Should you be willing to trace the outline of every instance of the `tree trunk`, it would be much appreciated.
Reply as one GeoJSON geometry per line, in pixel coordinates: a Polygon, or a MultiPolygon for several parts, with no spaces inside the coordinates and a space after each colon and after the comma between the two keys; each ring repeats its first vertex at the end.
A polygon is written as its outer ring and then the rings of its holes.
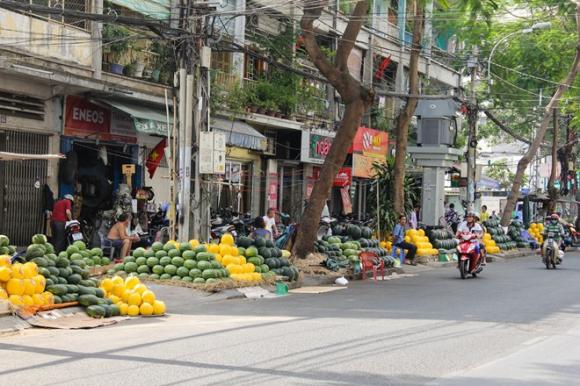
{"type": "Polygon", "coordinates": [[[558,198],[558,191],[555,187],[556,176],[557,172],[558,154],[558,132],[559,128],[558,121],[558,113],[557,109],[553,109],[553,133],[551,161],[551,171],[548,184],[548,191],[550,199],[548,206],[548,213],[552,213],[555,212],[556,206],[556,201],[558,198]]]}
{"type": "MultiPolygon", "coordinates": [[[[409,123],[415,111],[418,102],[418,98],[414,97],[409,97],[405,106],[400,112],[396,119],[397,125],[395,134],[396,138],[393,190],[394,209],[397,215],[404,214],[405,203],[404,186],[408,137],[409,123]]],[[[414,10],[413,35],[409,66],[409,94],[414,95],[419,95],[419,76],[418,67],[424,23],[423,16],[423,9],[417,0],[412,0],[411,6],[414,10]]]]}
{"type": "Polygon", "coordinates": [[[374,93],[351,76],[348,67],[348,59],[364,22],[370,4],[365,0],[358,1],[343,34],[339,41],[334,63],[330,62],[318,44],[314,30],[314,22],[320,18],[323,8],[327,5],[328,1],[321,0],[316,2],[309,1],[305,2],[304,13],[301,23],[305,47],[313,63],[339,93],[346,107],[345,113],[324,163],[318,180],[314,185],[313,190],[306,206],[293,248],[294,257],[306,258],[309,252],[313,251],[319,225],[320,216],[326,201],[329,197],[334,179],[339,169],[343,165],[364,113],[371,105],[374,100],[374,93]]]}
{"type": "Polygon", "coordinates": [[[511,215],[518,199],[522,180],[528,165],[537,152],[539,147],[543,140],[551,119],[553,109],[558,107],[560,99],[564,93],[574,81],[580,68],[580,3],[577,3],[575,15],[576,17],[578,41],[577,42],[575,59],[568,75],[563,83],[559,85],[555,93],[546,108],[542,122],[536,133],[536,136],[525,155],[518,161],[517,171],[513,183],[511,192],[503,212],[501,222],[502,226],[507,226],[511,219],[511,215]]]}
{"type": "Polygon", "coordinates": [[[351,145],[361,121],[363,115],[367,108],[364,102],[359,100],[346,105],[345,114],[340,127],[337,132],[329,152],[322,167],[318,181],[316,182],[303,215],[303,220],[299,225],[297,238],[293,247],[293,254],[298,257],[305,258],[312,249],[318,233],[320,215],[331,191],[334,179],[345,160],[348,150],[351,145]]]}

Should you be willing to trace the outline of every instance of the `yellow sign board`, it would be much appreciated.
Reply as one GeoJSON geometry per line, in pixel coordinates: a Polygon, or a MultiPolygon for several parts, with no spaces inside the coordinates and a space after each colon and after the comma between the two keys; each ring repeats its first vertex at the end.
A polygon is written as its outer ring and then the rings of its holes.
{"type": "Polygon", "coordinates": [[[123,164],[122,167],[122,174],[126,175],[130,175],[135,174],[136,169],[135,164],[123,164]]]}

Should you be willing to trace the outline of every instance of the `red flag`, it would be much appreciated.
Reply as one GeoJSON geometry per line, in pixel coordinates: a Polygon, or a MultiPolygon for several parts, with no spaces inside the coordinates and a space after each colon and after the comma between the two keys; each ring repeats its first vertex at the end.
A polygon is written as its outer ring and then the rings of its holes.
{"type": "Polygon", "coordinates": [[[155,172],[164,156],[164,150],[166,146],[167,139],[165,138],[159,142],[151,152],[148,157],[146,162],[146,166],[148,171],[151,179],[153,177],[155,172]]]}
{"type": "Polygon", "coordinates": [[[391,58],[390,56],[387,58],[383,58],[376,72],[375,73],[375,78],[378,80],[382,79],[384,75],[385,70],[387,69],[391,62],[391,58]]]}

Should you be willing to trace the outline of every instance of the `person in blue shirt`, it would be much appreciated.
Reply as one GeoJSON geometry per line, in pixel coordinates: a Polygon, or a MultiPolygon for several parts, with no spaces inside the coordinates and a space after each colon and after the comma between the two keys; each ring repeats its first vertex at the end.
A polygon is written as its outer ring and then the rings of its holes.
{"type": "Polygon", "coordinates": [[[406,216],[400,214],[398,223],[395,227],[393,231],[393,245],[400,248],[407,249],[406,262],[411,265],[416,265],[416,262],[414,260],[417,249],[415,245],[405,242],[405,233],[407,226],[407,221],[406,216]]]}
{"type": "Polygon", "coordinates": [[[272,239],[272,235],[271,232],[266,229],[265,230],[266,225],[263,217],[259,216],[254,221],[254,229],[252,233],[250,234],[250,238],[254,239],[259,238],[263,238],[267,240],[268,240],[272,239]]]}

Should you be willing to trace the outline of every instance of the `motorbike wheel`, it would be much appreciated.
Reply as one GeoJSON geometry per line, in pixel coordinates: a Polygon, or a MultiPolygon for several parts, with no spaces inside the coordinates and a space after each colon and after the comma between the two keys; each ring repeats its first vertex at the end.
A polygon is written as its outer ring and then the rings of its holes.
{"type": "Polygon", "coordinates": [[[551,264],[553,269],[556,269],[557,267],[557,262],[558,256],[556,254],[559,252],[557,251],[553,251],[553,253],[551,257],[551,264]]]}
{"type": "Polygon", "coordinates": [[[465,260],[460,262],[459,267],[460,271],[461,279],[466,279],[467,277],[468,270],[469,266],[469,260],[465,260]]]}
{"type": "Polygon", "coordinates": [[[545,260],[546,269],[548,269],[549,270],[551,266],[551,253],[548,253],[551,251],[547,251],[546,253],[545,260]]]}

